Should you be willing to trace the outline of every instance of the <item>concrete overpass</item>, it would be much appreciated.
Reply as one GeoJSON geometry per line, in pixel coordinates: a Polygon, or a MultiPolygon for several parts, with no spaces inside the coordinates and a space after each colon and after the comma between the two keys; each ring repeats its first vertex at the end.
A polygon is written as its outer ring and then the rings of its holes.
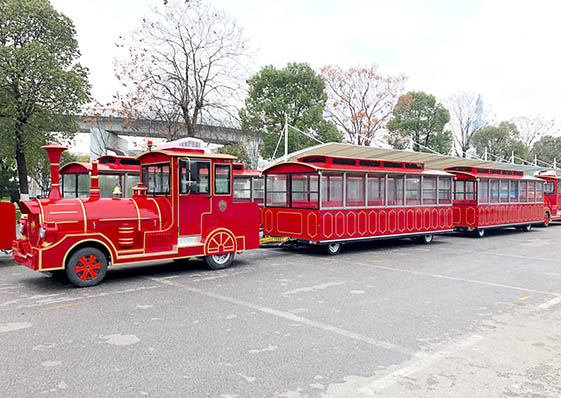
{"type": "MultiPolygon", "coordinates": [[[[159,138],[167,138],[164,130],[162,121],[143,119],[132,121],[117,117],[99,117],[77,116],[75,120],[81,132],[90,134],[90,152],[92,158],[96,158],[102,154],[108,149],[120,154],[126,154],[129,142],[119,136],[129,136],[159,138]]],[[[223,145],[242,141],[259,145],[261,144],[261,137],[236,128],[215,126],[203,124],[198,124],[194,137],[204,140],[205,142],[223,145]]],[[[177,131],[176,138],[187,137],[187,129],[179,125],[171,127],[173,131],[177,131]]]]}

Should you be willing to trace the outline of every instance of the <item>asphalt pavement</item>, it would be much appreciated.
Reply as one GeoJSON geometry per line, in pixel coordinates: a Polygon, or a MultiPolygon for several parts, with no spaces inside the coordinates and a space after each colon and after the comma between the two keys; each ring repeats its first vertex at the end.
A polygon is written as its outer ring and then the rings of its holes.
{"type": "Polygon", "coordinates": [[[525,232],[510,230],[490,231],[482,240],[468,235],[439,236],[428,246],[406,239],[346,245],[338,256],[329,256],[307,248],[290,251],[275,248],[255,250],[238,255],[231,269],[210,272],[200,260],[111,268],[101,285],[81,290],[16,264],[7,256],[0,257],[0,397],[288,397],[561,397],[561,224],[525,232]]]}

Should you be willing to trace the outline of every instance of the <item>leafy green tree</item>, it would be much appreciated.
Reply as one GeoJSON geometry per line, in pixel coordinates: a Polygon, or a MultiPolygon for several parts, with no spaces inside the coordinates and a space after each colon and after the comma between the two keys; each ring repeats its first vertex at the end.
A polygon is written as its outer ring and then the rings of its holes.
{"type": "Polygon", "coordinates": [[[237,157],[237,162],[245,164],[243,166],[250,168],[252,163],[248,152],[244,145],[240,142],[236,143],[228,144],[222,147],[218,150],[219,153],[228,154],[232,155],[237,157]]]}
{"type": "Polygon", "coordinates": [[[15,167],[4,159],[0,159],[0,200],[4,200],[10,198],[15,198],[17,195],[17,187],[15,167]]]}
{"type": "MultiPolygon", "coordinates": [[[[30,169],[30,175],[35,181],[41,189],[41,196],[44,197],[48,196],[50,188],[51,177],[50,172],[50,166],[47,155],[45,151],[41,150],[36,158],[33,163],[34,167],[30,169]]],[[[78,161],[78,157],[75,155],[67,151],[62,153],[60,167],[70,162],[74,162],[78,161]]]]}
{"type": "Polygon", "coordinates": [[[47,0],[0,0],[0,138],[3,144],[0,150],[2,156],[15,159],[18,172],[20,192],[29,194],[27,179],[28,173],[27,158],[37,154],[41,145],[53,140],[69,138],[78,130],[72,114],[78,114],[81,105],[89,101],[88,70],[74,61],[80,56],[74,25],[70,19],[55,10],[47,0]]]}
{"type": "Polygon", "coordinates": [[[432,95],[422,92],[409,92],[400,97],[393,111],[393,119],[388,123],[389,136],[388,141],[395,149],[403,149],[407,148],[412,140],[412,149],[417,152],[430,152],[430,150],[444,154],[448,154],[452,148],[452,144],[453,138],[450,132],[443,129],[450,120],[450,115],[447,109],[441,104],[436,102],[436,98],[432,95]]]}
{"type": "MultiPolygon", "coordinates": [[[[291,63],[281,70],[271,66],[266,66],[248,80],[249,88],[248,96],[245,101],[245,107],[240,112],[242,130],[261,133],[264,144],[261,154],[264,158],[272,158],[276,146],[279,140],[285,121],[286,113],[289,125],[313,135],[322,142],[341,142],[343,137],[334,124],[323,119],[323,114],[327,98],[324,79],[305,63],[291,63]]],[[[289,153],[317,144],[318,143],[294,129],[289,128],[289,153]]]]}
{"type": "Polygon", "coordinates": [[[515,124],[511,122],[503,121],[497,126],[489,126],[475,132],[471,138],[471,142],[475,148],[479,157],[483,157],[486,151],[491,160],[509,160],[513,152],[517,158],[525,159],[528,152],[528,147],[521,141],[519,133],[515,124]]]}
{"type": "Polygon", "coordinates": [[[554,163],[554,159],[557,165],[561,164],[561,137],[544,136],[534,144],[531,150],[528,155],[528,160],[532,161],[536,158],[541,161],[546,162],[552,165],[554,163]]]}

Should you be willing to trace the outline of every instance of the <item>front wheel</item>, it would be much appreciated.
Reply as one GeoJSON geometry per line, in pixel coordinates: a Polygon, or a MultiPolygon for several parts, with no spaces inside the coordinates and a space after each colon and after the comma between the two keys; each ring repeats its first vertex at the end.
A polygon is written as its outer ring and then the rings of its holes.
{"type": "Polygon", "coordinates": [[[341,243],[332,243],[325,246],[325,252],[330,255],[337,255],[341,250],[341,243]]]}
{"type": "Polygon", "coordinates": [[[546,212],[544,216],[544,220],[543,225],[544,227],[548,227],[550,223],[551,219],[550,221],[550,213],[548,212],[546,212]]]}
{"type": "Polygon", "coordinates": [[[101,282],[106,275],[108,262],[105,254],[98,249],[91,247],[85,247],[77,251],[71,256],[66,265],[66,274],[69,281],[77,287],[89,287],[94,286],[101,282]]]}
{"type": "Polygon", "coordinates": [[[218,270],[223,269],[230,267],[234,259],[234,253],[224,253],[222,254],[210,255],[205,257],[204,259],[208,267],[214,270],[218,270]]]}

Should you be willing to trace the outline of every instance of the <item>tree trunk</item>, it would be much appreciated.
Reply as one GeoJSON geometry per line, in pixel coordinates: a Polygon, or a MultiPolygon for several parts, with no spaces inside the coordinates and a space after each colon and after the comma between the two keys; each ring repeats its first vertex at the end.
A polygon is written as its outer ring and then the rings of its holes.
{"type": "Polygon", "coordinates": [[[22,194],[28,195],[29,191],[27,178],[27,174],[26,161],[24,153],[24,147],[22,127],[21,123],[17,123],[15,127],[16,143],[16,149],[15,149],[18,173],[20,192],[22,194]]]}

